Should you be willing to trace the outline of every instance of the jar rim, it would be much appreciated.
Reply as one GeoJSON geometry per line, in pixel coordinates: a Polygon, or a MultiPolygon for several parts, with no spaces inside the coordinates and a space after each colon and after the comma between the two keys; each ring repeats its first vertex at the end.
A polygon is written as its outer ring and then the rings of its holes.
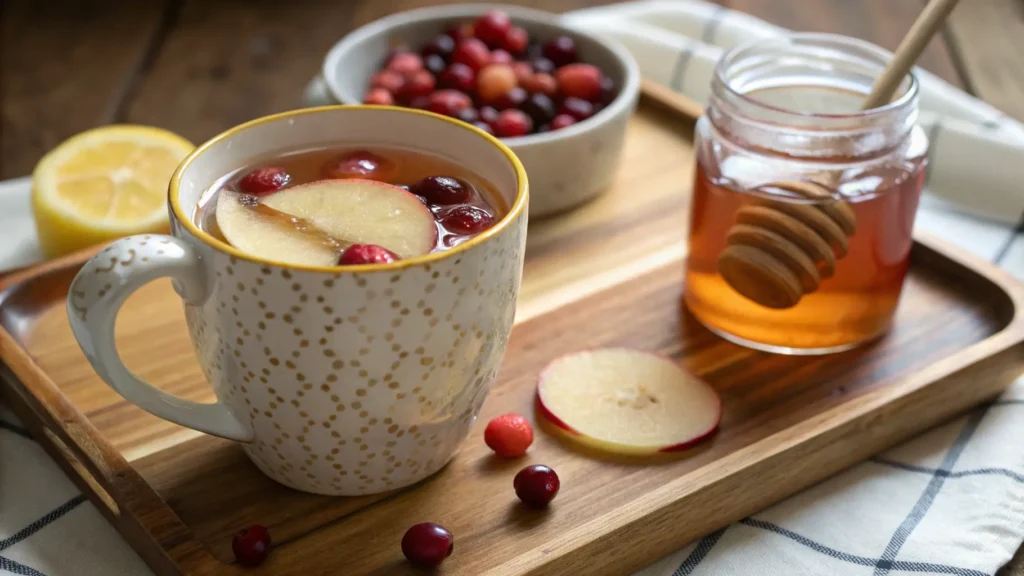
{"type": "Polygon", "coordinates": [[[746,106],[752,106],[775,114],[786,115],[795,119],[840,120],[864,119],[888,114],[913,104],[918,97],[919,82],[913,71],[908,72],[901,84],[908,83],[900,96],[881,106],[868,109],[841,113],[808,112],[772,105],[735,88],[729,77],[730,67],[747,58],[774,46],[786,46],[814,48],[826,48],[840,51],[850,56],[873,60],[880,74],[894,56],[890,51],[867,41],[838,34],[810,32],[794,32],[765,38],[757,38],[740,43],[727,51],[715,66],[712,91],[725,91],[730,98],[739,99],[746,106]]]}

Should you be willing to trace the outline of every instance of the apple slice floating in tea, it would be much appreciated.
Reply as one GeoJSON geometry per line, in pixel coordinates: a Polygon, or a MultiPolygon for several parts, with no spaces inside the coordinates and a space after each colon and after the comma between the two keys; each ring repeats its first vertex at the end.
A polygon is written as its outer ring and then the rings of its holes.
{"type": "Polygon", "coordinates": [[[351,179],[318,181],[258,197],[223,190],[219,196],[216,212],[217,223],[225,238],[235,247],[254,256],[293,264],[319,266],[334,266],[345,249],[354,244],[378,245],[405,259],[429,253],[436,246],[437,230],[433,214],[413,195],[395,186],[368,180],[351,179]]]}
{"type": "Polygon", "coordinates": [[[387,249],[404,259],[425,255],[433,250],[437,241],[437,229],[432,212],[414,195],[398,187],[377,181],[357,179],[324,180],[298,186],[261,198],[261,202],[271,208],[308,222],[340,242],[346,247],[352,244],[374,244],[387,249]]]}
{"type": "Polygon", "coordinates": [[[319,266],[334,266],[337,262],[340,248],[325,241],[318,235],[305,233],[295,227],[287,216],[285,221],[257,210],[243,201],[244,196],[238,193],[225,190],[218,195],[216,210],[217,225],[226,240],[234,247],[246,253],[266,259],[300,265],[319,266]]]}
{"type": "Polygon", "coordinates": [[[646,352],[624,349],[597,349],[563,356],[547,366],[539,377],[537,401],[539,412],[572,440],[596,449],[618,454],[643,455],[684,450],[711,436],[718,426],[721,415],[721,400],[710,386],[669,359],[646,352]]]}

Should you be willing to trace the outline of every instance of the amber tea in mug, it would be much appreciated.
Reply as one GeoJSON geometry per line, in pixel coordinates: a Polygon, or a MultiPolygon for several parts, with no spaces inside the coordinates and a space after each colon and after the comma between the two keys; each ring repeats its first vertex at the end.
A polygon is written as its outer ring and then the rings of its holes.
{"type": "Polygon", "coordinates": [[[684,298],[688,308],[705,326],[728,339],[754,348],[783,353],[825,353],[846,349],[883,334],[892,323],[909,263],[913,222],[925,174],[927,140],[917,123],[917,84],[911,76],[905,79],[890,105],[861,112],[858,106],[889,59],[889,53],[862,41],[831,35],[796,34],[741,46],[725,56],[716,69],[708,109],[697,125],[697,153],[684,298]]]}

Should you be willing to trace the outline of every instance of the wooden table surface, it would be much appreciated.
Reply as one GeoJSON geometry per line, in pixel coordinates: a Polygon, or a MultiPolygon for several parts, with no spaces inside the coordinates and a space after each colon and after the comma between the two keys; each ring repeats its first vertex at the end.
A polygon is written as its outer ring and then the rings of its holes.
{"type": "MultiPolygon", "coordinates": [[[[106,123],[139,123],[165,127],[199,143],[221,131],[251,118],[300,106],[303,87],[318,72],[323,56],[331,45],[351,29],[396,11],[445,2],[426,0],[293,0],[286,2],[267,0],[4,0],[0,5],[0,111],[0,179],[27,175],[46,151],[77,132],[106,123]]],[[[932,41],[922,59],[921,66],[1024,121],[1024,0],[963,0],[941,35],[932,41]]],[[[856,36],[893,50],[926,0],[717,0],[722,4],[792,29],[833,32],[856,36]]],[[[560,11],[610,3],[614,0],[512,0],[520,4],[560,11]]],[[[1024,576],[1024,547],[1001,575],[1024,576]]]]}

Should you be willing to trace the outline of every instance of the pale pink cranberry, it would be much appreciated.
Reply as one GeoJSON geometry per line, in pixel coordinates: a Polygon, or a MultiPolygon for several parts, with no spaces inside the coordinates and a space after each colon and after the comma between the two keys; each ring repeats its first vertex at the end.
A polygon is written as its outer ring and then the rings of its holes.
{"type": "Polygon", "coordinates": [[[366,104],[377,105],[394,105],[394,99],[392,95],[388,90],[381,88],[374,88],[367,92],[363,102],[366,104]]]}
{"type": "Polygon", "coordinates": [[[550,124],[550,129],[554,131],[554,130],[558,130],[574,124],[576,123],[576,119],[571,116],[567,114],[558,114],[553,119],[550,124]]]}
{"type": "Polygon", "coordinates": [[[505,94],[517,85],[515,74],[512,67],[507,64],[490,64],[481,70],[477,77],[477,93],[482,101],[486,102],[490,102],[505,94]]]}
{"type": "Polygon", "coordinates": [[[387,64],[387,69],[402,75],[408,75],[423,69],[423,59],[417,54],[409,52],[401,52],[393,56],[387,64]]]}
{"type": "Polygon", "coordinates": [[[483,106],[478,109],[479,120],[492,126],[497,120],[499,116],[499,112],[496,108],[489,106],[483,106]]]}
{"type": "Polygon", "coordinates": [[[393,94],[397,94],[404,84],[405,80],[401,74],[388,70],[384,70],[374,74],[370,79],[370,86],[373,88],[382,88],[393,94]]]}
{"type": "Polygon", "coordinates": [[[497,49],[491,52],[490,63],[495,64],[506,64],[511,65],[514,61],[514,57],[506,51],[502,49],[497,49]]]}
{"type": "Polygon", "coordinates": [[[520,61],[512,63],[512,69],[515,74],[517,82],[520,86],[525,81],[533,76],[533,70],[529,63],[520,61]]]}

